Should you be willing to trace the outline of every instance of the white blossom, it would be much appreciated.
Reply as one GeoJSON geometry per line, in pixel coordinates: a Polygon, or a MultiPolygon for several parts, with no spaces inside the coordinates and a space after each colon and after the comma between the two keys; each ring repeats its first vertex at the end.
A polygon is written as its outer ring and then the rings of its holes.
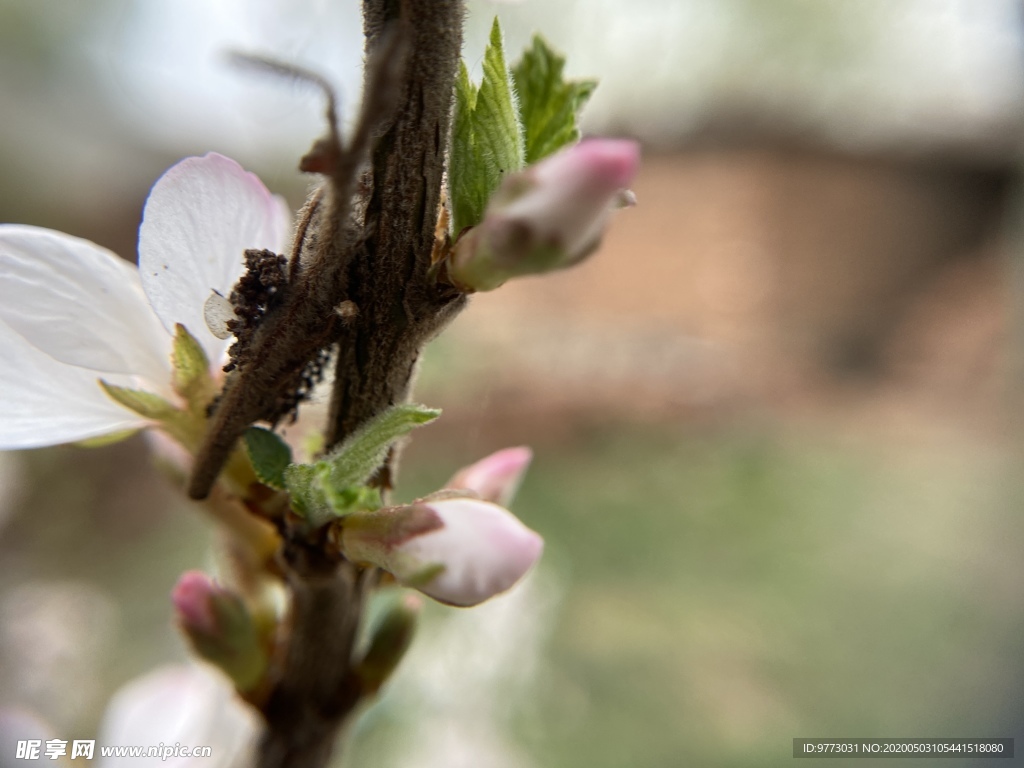
{"type": "Polygon", "coordinates": [[[147,425],[145,419],[112,401],[98,385],[98,380],[144,390],[172,400],[170,356],[175,325],[180,323],[200,342],[213,366],[220,366],[228,342],[212,335],[203,319],[203,305],[213,290],[228,294],[244,268],[244,251],[250,247],[283,251],[290,228],[290,215],[282,200],[270,194],[258,178],[225,156],[213,153],[183,160],[167,171],[154,186],[147,201],[139,234],[139,268],[91,242],[40,227],[0,224],[0,380],[0,449],[29,448],[87,439],[147,425]]]}

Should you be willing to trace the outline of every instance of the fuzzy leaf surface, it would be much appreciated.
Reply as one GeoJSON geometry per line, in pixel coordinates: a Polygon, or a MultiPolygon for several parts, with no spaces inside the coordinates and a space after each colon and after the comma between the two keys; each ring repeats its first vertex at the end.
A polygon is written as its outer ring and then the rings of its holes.
{"type": "Polygon", "coordinates": [[[565,58],[557,54],[540,35],[535,35],[530,46],[512,70],[517,94],[525,142],[525,162],[530,165],[579,139],[578,118],[579,113],[598,84],[592,80],[566,81],[563,74],[565,58]]]}
{"type": "Polygon", "coordinates": [[[267,429],[253,426],[249,428],[244,435],[246,449],[253,468],[261,483],[282,491],[286,486],[285,471],[292,460],[291,449],[279,436],[267,429]]]}
{"type": "Polygon", "coordinates": [[[379,491],[364,486],[373,473],[383,463],[392,444],[415,428],[435,420],[441,411],[414,404],[404,404],[389,408],[354,433],[325,457],[311,464],[294,464],[287,466],[283,473],[283,482],[292,497],[292,508],[313,527],[318,527],[336,518],[352,512],[377,509],[381,504],[379,491]]]}
{"type": "Polygon", "coordinates": [[[525,149],[511,72],[506,61],[500,24],[496,16],[483,62],[483,77],[479,88],[473,86],[463,62],[456,80],[456,103],[453,127],[449,190],[452,208],[453,230],[456,236],[465,228],[481,221],[488,200],[506,174],[521,170],[525,164],[525,149]]]}

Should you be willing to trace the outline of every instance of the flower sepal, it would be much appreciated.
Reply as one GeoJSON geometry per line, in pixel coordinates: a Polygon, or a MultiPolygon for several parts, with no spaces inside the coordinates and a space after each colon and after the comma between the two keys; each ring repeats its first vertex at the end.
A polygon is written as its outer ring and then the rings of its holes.
{"type": "Polygon", "coordinates": [[[181,323],[176,324],[172,350],[172,388],[187,404],[190,412],[204,415],[207,407],[216,394],[217,388],[210,374],[210,364],[205,351],[200,343],[181,323]]]}
{"type": "Polygon", "coordinates": [[[175,419],[180,415],[181,411],[161,396],[149,392],[115,385],[101,379],[99,383],[101,387],[114,401],[144,418],[159,422],[168,422],[175,419]]]}
{"type": "Polygon", "coordinates": [[[118,386],[101,379],[98,384],[110,398],[122,406],[157,425],[190,452],[194,450],[202,435],[206,422],[205,413],[196,413],[176,406],[162,397],[147,391],[118,386]]]}

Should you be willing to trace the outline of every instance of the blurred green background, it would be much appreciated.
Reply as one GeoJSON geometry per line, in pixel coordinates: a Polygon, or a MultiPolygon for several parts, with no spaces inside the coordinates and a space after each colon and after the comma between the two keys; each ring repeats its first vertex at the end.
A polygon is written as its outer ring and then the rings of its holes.
{"type": "MultiPolygon", "coordinates": [[[[631,4],[595,2],[472,4],[465,56],[477,68],[491,17],[500,14],[513,52],[538,28],[569,57],[569,74],[602,79],[585,124],[588,133],[638,136],[646,148],[637,208],[619,214],[601,252],[577,270],[544,279],[526,279],[480,297],[428,353],[416,397],[446,414],[416,436],[403,459],[399,496],[410,499],[439,487],[457,468],[506,445],[533,445],[536,459],[513,509],[548,542],[541,566],[521,589],[470,612],[431,605],[409,660],[354,732],[349,765],[575,768],[789,765],[793,737],[1023,736],[1024,585],[1018,334],[1017,154],[1024,97],[1021,8],[1006,0],[639,0],[631,4]]],[[[339,86],[346,116],[357,101],[360,36],[355,2],[95,0],[73,3],[0,1],[0,220],[48,226],[94,240],[132,259],[145,192],[163,170],[181,156],[217,150],[236,158],[298,206],[306,189],[294,163],[323,128],[316,94],[228,69],[221,54],[230,48],[270,53],[324,71],[339,86]]],[[[110,693],[127,680],[186,653],[171,623],[168,593],[182,570],[210,565],[213,529],[148,462],[142,438],[92,451],[70,447],[0,455],[0,703],[36,711],[62,738],[91,737],[110,693]]]]}

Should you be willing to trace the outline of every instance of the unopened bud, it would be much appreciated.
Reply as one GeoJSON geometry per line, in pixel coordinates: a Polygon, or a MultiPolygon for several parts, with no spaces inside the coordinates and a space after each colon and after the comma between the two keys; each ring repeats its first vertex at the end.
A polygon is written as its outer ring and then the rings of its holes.
{"type": "Polygon", "coordinates": [[[413,638],[418,617],[422,607],[422,599],[413,594],[407,593],[386,607],[382,615],[371,630],[370,642],[365,654],[357,666],[357,672],[361,680],[364,693],[369,694],[375,693],[388,680],[407,650],[413,638]]]}
{"type": "Polygon", "coordinates": [[[449,264],[448,275],[456,285],[466,290],[484,291],[495,289],[511,277],[545,272],[570,266],[580,261],[596,249],[611,211],[622,205],[621,191],[631,183],[639,164],[639,148],[636,142],[629,140],[592,139],[568,148],[506,178],[490,200],[481,223],[458,238],[449,264]]]}
{"type": "Polygon", "coordinates": [[[202,658],[218,667],[233,680],[238,690],[245,692],[251,690],[260,682],[266,669],[267,659],[256,628],[248,609],[240,597],[228,590],[215,584],[203,572],[189,571],[182,575],[172,593],[172,599],[180,626],[196,653],[202,658]]]}
{"type": "Polygon", "coordinates": [[[392,573],[400,583],[414,588],[444,603],[460,606],[473,606],[509,589],[530,570],[542,552],[544,542],[539,535],[525,526],[507,510],[495,504],[473,498],[450,497],[423,501],[407,506],[382,509],[374,512],[354,513],[344,519],[342,531],[342,549],[350,560],[372,564],[392,573]]]}
{"type": "Polygon", "coordinates": [[[481,499],[508,507],[520,485],[532,458],[532,450],[527,447],[514,447],[498,451],[458,471],[448,482],[445,487],[449,489],[474,491],[481,499]]]}

